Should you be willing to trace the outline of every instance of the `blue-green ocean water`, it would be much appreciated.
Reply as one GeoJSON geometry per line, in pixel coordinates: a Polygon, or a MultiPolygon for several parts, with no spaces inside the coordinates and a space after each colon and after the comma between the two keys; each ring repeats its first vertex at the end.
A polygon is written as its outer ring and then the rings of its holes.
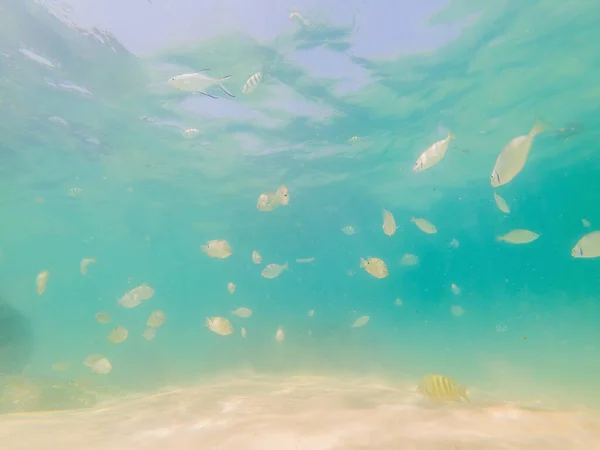
{"type": "Polygon", "coordinates": [[[366,58],[352,55],[353,25],[320,25],[299,30],[293,22],[278,38],[260,42],[238,30],[146,55],[134,55],[107,34],[100,40],[68,26],[35,2],[5,2],[0,21],[0,203],[2,208],[0,294],[32,323],[35,347],[26,375],[80,380],[129,390],[150,389],[245,371],[272,374],[374,375],[393,380],[416,380],[428,373],[446,373],[479,394],[502,400],[543,400],[551,404],[598,406],[597,374],[600,367],[600,310],[597,260],[572,259],[569,252],[577,240],[600,224],[598,204],[598,33],[599,7],[589,1],[490,1],[485,3],[453,0],[426,23],[432,28],[450,24],[459,30],[451,41],[435,50],[407,52],[392,58],[366,58]],[[497,189],[512,207],[509,216],[496,209],[489,177],[500,150],[514,137],[527,133],[538,117],[551,127],[536,138],[526,167],[510,184],[497,189]],[[311,74],[296,58],[310,51],[325,60],[344,53],[368,75],[368,82],[352,91],[341,90],[334,79],[311,74]],[[214,75],[233,75],[225,84],[237,96],[231,99],[215,88],[216,100],[173,90],[166,82],[170,76],[209,67],[214,75]],[[456,137],[441,164],[416,174],[410,168],[420,153],[450,130],[456,137]],[[256,211],[257,197],[283,184],[290,188],[290,203],[270,213],[256,211]],[[119,307],[116,299],[143,282],[156,290],[154,297],[133,310],[119,307]],[[528,228],[542,236],[530,245],[510,246],[494,239],[514,228],[528,228]],[[289,262],[290,270],[271,280],[262,278],[250,255],[258,249],[266,264],[289,262]],[[106,355],[114,366],[110,375],[93,377],[82,362],[91,352],[106,355]],[[379,257],[388,263],[390,277],[377,280],[358,267],[360,257],[379,257]],[[208,258],[199,248],[210,239],[228,239],[233,255],[223,260],[208,258]],[[159,308],[169,317],[152,342],[141,338],[148,314],[159,308]],[[228,316],[236,332],[220,337],[203,326],[205,316],[228,316]],[[391,238],[382,233],[382,209],[393,212],[399,229],[391,238]],[[436,235],[425,235],[409,221],[412,216],[427,218],[439,228],[436,235]],[[116,346],[107,340],[108,331],[118,324],[130,330],[128,340],[116,346]],[[262,70],[263,83],[247,97],[239,91],[248,77],[262,70]],[[43,269],[50,272],[46,293],[37,296],[34,277],[43,269]],[[86,256],[98,259],[85,277],[79,273],[79,261],[86,256]],[[420,263],[412,268],[398,263],[405,252],[419,255],[420,263]],[[253,309],[252,317],[243,319],[230,315],[240,305],[253,309]],[[111,312],[111,325],[93,321],[96,311],[111,312]],[[196,139],[185,139],[180,131],[192,127],[202,131],[196,139]],[[67,372],[52,372],[53,362],[72,362],[67,372]],[[365,328],[350,328],[360,315],[371,316],[365,328]],[[460,318],[451,315],[451,305],[460,305],[467,311],[460,318]],[[279,326],[286,330],[285,342],[274,341],[279,326]],[[358,232],[348,237],[340,228],[351,224],[358,232]],[[86,88],[89,93],[65,88],[67,82],[86,88]],[[35,61],[25,48],[54,63],[35,61]],[[314,258],[314,263],[296,264],[296,258],[314,258]],[[237,285],[234,295],[226,291],[228,281],[237,285]],[[448,247],[453,237],[461,243],[458,249],[448,247]],[[451,292],[452,282],[461,287],[460,295],[451,292]],[[351,136],[361,137],[357,145],[347,143],[351,136]]]}

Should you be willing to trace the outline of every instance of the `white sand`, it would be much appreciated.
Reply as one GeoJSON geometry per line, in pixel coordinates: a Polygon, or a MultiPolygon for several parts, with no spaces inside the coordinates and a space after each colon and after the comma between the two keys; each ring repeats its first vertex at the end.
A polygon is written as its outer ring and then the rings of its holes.
{"type": "Polygon", "coordinates": [[[513,405],[484,403],[474,398],[472,404],[434,405],[417,395],[413,389],[388,386],[369,380],[349,380],[314,377],[271,378],[263,377],[250,377],[246,379],[228,380],[190,388],[174,389],[160,393],[114,400],[95,409],[55,413],[43,413],[0,416],[0,449],[72,450],[153,449],[281,450],[386,449],[411,450],[489,450],[502,449],[585,450],[600,449],[600,413],[591,411],[557,411],[518,407],[513,405]]]}

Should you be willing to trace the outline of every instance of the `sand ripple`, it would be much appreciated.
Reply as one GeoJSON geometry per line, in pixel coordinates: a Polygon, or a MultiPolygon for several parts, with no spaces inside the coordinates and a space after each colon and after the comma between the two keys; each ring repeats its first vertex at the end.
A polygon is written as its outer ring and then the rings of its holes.
{"type": "Polygon", "coordinates": [[[388,386],[368,380],[348,380],[314,377],[271,378],[252,377],[244,379],[235,379],[112,401],[94,409],[67,412],[11,415],[0,416],[0,447],[14,450],[27,449],[96,450],[119,449],[138,450],[168,449],[319,450],[388,449],[417,450],[494,450],[498,449],[588,450],[600,447],[600,414],[592,411],[563,411],[528,408],[505,404],[481,404],[475,399],[473,404],[435,406],[421,399],[408,387],[388,386]]]}

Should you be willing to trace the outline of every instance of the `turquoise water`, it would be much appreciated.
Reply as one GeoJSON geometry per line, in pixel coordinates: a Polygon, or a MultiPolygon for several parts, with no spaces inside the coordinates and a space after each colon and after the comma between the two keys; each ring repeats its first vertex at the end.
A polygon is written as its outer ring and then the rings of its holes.
{"type": "Polygon", "coordinates": [[[599,9],[591,2],[453,1],[429,19],[427,26],[451,28],[453,39],[438,48],[402,53],[394,57],[359,57],[351,51],[359,25],[318,23],[301,29],[292,21],[276,38],[259,41],[239,30],[223,32],[212,38],[136,56],[107,34],[103,42],[66,25],[36,3],[12,1],[3,6],[0,56],[0,175],[2,214],[0,280],[1,296],[28,319],[34,332],[34,353],[23,374],[34,379],[51,377],[127,391],[146,391],[234,374],[368,376],[415,384],[427,373],[443,373],[468,386],[473,400],[540,402],[551,406],[598,408],[597,374],[600,367],[600,304],[598,300],[598,261],[571,258],[571,247],[600,223],[597,175],[598,31],[599,9]],[[508,216],[495,207],[489,176],[499,152],[512,138],[527,133],[538,118],[549,124],[549,131],[535,138],[527,166],[512,182],[497,189],[512,208],[508,216]],[[231,99],[214,87],[215,99],[178,91],[166,83],[171,76],[210,67],[213,76],[233,75],[223,84],[237,96],[231,99]],[[300,58],[315,58],[325,64],[343,54],[367,79],[361,86],[339,86],[348,73],[333,78],[308,69],[300,58]],[[410,168],[422,151],[451,131],[456,136],[442,162],[425,172],[413,173],[410,168]],[[290,190],[290,203],[271,212],[257,212],[257,197],[284,184],[290,190]],[[155,296],[132,310],[118,306],[117,299],[142,282],[154,288],[155,296]],[[530,245],[508,245],[494,238],[515,228],[527,228],[542,235],[530,245]],[[227,239],[234,251],[228,259],[211,259],[199,249],[210,239],[227,239]],[[359,267],[360,257],[381,257],[389,266],[389,277],[376,280],[359,267]],[[106,376],[93,375],[82,361],[92,352],[107,356],[114,369],[106,376]],[[162,309],[169,319],[151,342],[142,338],[149,313],[162,309]],[[229,317],[235,330],[231,336],[218,336],[204,327],[204,318],[215,316],[229,317]],[[264,264],[289,262],[290,269],[273,280],[259,276],[264,264]],[[391,238],[382,233],[382,209],[392,211],[399,229],[391,238]],[[112,345],[106,336],[116,324],[129,329],[127,341],[112,345]],[[264,80],[253,94],[240,94],[244,82],[259,70],[264,80]],[[409,218],[425,217],[438,227],[436,235],[423,234],[409,218]],[[38,296],[34,278],[41,270],[49,270],[47,290],[38,296]],[[79,271],[79,262],[84,257],[97,259],[85,277],[79,271]],[[231,310],[243,306],[254,310],[249,319],[232,316],[231,310]],[[398,263],[405,252],[421,258],[415,267],[398,263]],[[110,312],[111,324],[95,323],[95,312],[110,312]],[[71,362],[71,368],[61,372],[51,370],[54,362],[71,362]],[[370,315],[367,326],[352,329],[355,318],[370,315]],[[202,132],[192,140],[181,136],[188,127],[202,132]],[[265,263],[257,266],[250,257],[258,249],[265,263]],[[450,307],[463,306],[465,315],[453,317],[450,307]],[[274,341],[279,326],[285,330],[285,342],[274,341]],[[349,224],[358,232],[349,237],[340,230],[349,224]],[[236,283],[236,293],[227,292],[228,282],[236,283]],[[452,282],[462,288],[459,295],[452,293],[452,282]]]}

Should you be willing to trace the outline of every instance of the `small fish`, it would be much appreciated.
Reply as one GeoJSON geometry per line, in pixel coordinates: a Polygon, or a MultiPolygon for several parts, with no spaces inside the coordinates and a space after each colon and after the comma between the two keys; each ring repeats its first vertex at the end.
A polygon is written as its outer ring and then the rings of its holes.
{"type": "Polygon", "coordinates": [[[527,135],[519,136],[511,140],[503,149],[497,159],[490,177],[491,185],[497,187],[509,183],[525,166],[532,144],[534,137],[546,130],[546,126],[538,121],[534,125],[527,135]]]}
{"type": "Polygon", "coordinates": [[[591,227],[591,223],[587,220],[586,219],[582,219],[581,221],[583,226],[587,228],[590,228],[591,227]]]}
{"type": "Polygon", "coordinates": [[[105,324],[110,323],[111,319],[111,317],[110,313],[106,312],[97,312],[94,316],[96,322],[103,324],[105,324]]]}
{"type": "Polygon", "coordinates": [[[298,13],[296,12],[292,12],[289,17],[292,20],[298,25],[302,27],[305,27],[309,25],[309,22],[305,19],[298,13]]]}
{"type": "Polygon", "coordinates": [[[360,137],[356,136],[353,136],[349,138],[348,141],[349,144],[354,145],[360,143],[361,140],[360,137]]]}
{"type": "Polygon", "coordinates": [[[341,230],[344,234],[350,236],[350,235],[354,235],[356,233],[355,229],[351,226],[346,226],[341,229],[341,230]]]}
{"type": "Polygon", "coordinates": [[[277,342],[281,342],[284,341],[285,337],[285,334],[283,328],[280,326],[277,330],[275,335],[275,339],[277,342]]]}
{"type": "Polygon", "coordinates": [[[494,193],[494,199],[498,209],[504,213],[508,214],[510,213],[510,209],[507,203],[500,195],[495,192],[494,193]]]}
{"type": "Polygon", "coordinates": [[[396,306],[402,306],[403,304],[403,303],[402,299],[398,298],[396,298],[395,303],[396,306]]]}
{"type": "Polygon", "coordinates": [[[153,327],[148,327],[142,334],[142,336],[144,339],[149,341],[154,339],[156,336],[157,332],[157,328],[153,327]]]}
{"type": "Polygon", "coordinates": [[[360,267],[364,269],[368,273],[376,278],[386,278],[389,274],[388,268],[384,261],[378,258],[368,257],[366,260],[362,258],[360,260],[360,267]]]}
{"type": "Polygon", "coordinates": [[[78,187],[73,187],[71,188],[70,188],[67,194],[70,197],[76,197],[80,195],[83,191],[83,189],[78,187]]]}
{"type": "Polygon", "coordinates": [[[69,362],[56,362],[52,364],[52,370],[55,371],[59,372],[67,370],[71,367],[71,363],[69,362]]]}
{"type": "Polygon", "coordinates": [[[451,249],[455,249],[459,247],[460,243],[459,242],[456,238],[454,238],[450,241],[449,246],[451,249]]]}
{"type": "Polygon", "coordinates": [[[201,251],[205,253],[210,257],[214,258],[223,259],[229,257],[232,253],[232,249],[229,243],[226,240],[218,239],[216,240],[211,240],[206,243],[206,245],[201,245],[201,251]]]}
{"type": "Polygon", "coordinates": [[[428,234],[433,234],[437,233],[437,229],[436,228],[433,224],[425,219],[421,218],[413,218],[415,217],[411,218],[411,222],[415,223],[416,226],[424,232],[428,234]]]}
{"type": "Polygon", "coordinates": [[[356,328],[361,327],[365,325],[369,322],[370,318],[369,316],[362,316],[358,318],[357,318],[351,326],[352,327],[356,328]]]}
{"type": "Polygon", "coordinates": [[[96,259],[94,258],[83,258],[80,262],[80,271],[83,276],[87,275],[88,270],[88,266],[91,264],[96,263],[96,259]]]}
{"type": "Polygon", "coordinates": [[[38,295],[42,295],[45,292],[49,276],[49,271],[45,270],[44,270],[37,275],[35,285],[36,283],[36,290],[38,295]]]}
{"type": "Polygon", "coordinates": [[[296,259],[296,263],[310,263],[314,262],[316,258],[314,257],[311,257],[307,258],[298,258],[296,259]]]}
{"type": "Polygon", "coordinates": [[[528,230],[522,229],[513,230],[502,236],[496,237],[497,241],[501,241],[506,242],[512,244],[525,244],[530,243],[538,239],[540,235],[534,232],[528,230]]]}
{"type": "Polygon", "coordinates": [[[459,295],[461,291],[461,290],[456,284],[452,283],[451,286],[451,291],[454,293],[452,294],[459,295]]]}
{"type": "Polygon", "coordinates": [[[259,251],[254,250],[252,254],[252,260],[254,264],[261,264],[262,262],[262,256],[257,252],[259,251]]]}
{"type": "Polygon", "coordinates": [[[129,334],[127,329],[126,329],[122,326],[117,326],[111,330],[107,338],[110,342],[114,344],[118,344],[123,342],[127,339],[128,335],[129,334]]]}
{"type": "Polygon", "coordinates": [[[143,284],[125,293],[118,301],[120,305],[126,308],[133,308],[139,306],[141,302],[149,299],[153,296],[155,292],[152,288],[145,284],[143,284]]]}
{"type": "Polygon", "coordinates": [[[249,94],[256,90],[262,80],[262,76],[261,72],[257,72],[248,78],[248,79],[243,86],[241,90],[242,94],[249,94]]]}
{"type": "Polygon", "coordinates": [[[205,326],[210,330],[219,335],[224,336],[228,335],[233,333],[233,328],[231,324],[228,319],[221,317],[212,317],[210,318],[206,318],[205,322],[205,326]]]}
{"type": "Polygon", "coordinates": [[[251,316],[252,314],[252,310],[248,308],[244,307],[240,307],[233,311],[232,310],[232,314],[237,316],[241,318],[247,318],[251,316]]]}
{"type": "Polygon", "coordinates": [[[95,363],[91,368],[93,373],[99,374],[103,374],[104,375],[110,373],[112,370],[112,366],[110,362],[107,358],[102,358],[95,362],[95,363]]]}
{"type": "Polygon", "coordinates": [[[197,129],[195,128],[190,128],[182,131],[182,134],[184,138],[188,139],[192,139],[196,137],[202,133],[197,129]]]}
{"type": "Polygon", "coordinates": [[[419,258],[417,255],[411,254],[404,254],[400,261],[401,265],[413,266],[419,264],[419,258]]]}
{"type": "Polygon", "coordinates": [[[274,264],[270,264],[265,267],[261,272],[261,276],[268,279],[272,279],[280,275],[282,271],[289,269],[288,268],[288,264],[286,261],[286,263],[282,265],[274,264]]]}
{"type": "Polygon", "coordinates": [[[391,212],[384,210],[383,213],[383,226],[382,226],[384,234],[391,236],[396,232],[396,224],[393,216],[391,212]]]}
{"type": "Polygon", "coordinates": [[[454,139],[454,135],[450,134],[444,139],[436,142],[424,151],[415,162],[412,168],[413,172],[419,172],[431,168],[440,162],[445,156],[450,140],[454,139]]]}
{"type": "Polygon", "coordinates": [[[425,376],[420,382],[418,386],[417,391],[435,401],[458,401],[462,398],[468,402],[469,401],[465,387],[459,386],[450,378],[436,374],[431,374],[425,376]]]}
{"type": "Polygon", "coordinates": [[[574,258],[595,258],[600,256],[600,231],[594,231],[583,236],[574,246],[571,251],[571,256],[574,258]]]}
{"type": "Polygon", "coordinates": [[[213,86],[217,86],[230,97],[236,97],[228,91],[222,84],[227,79],[231,78],[231,74],[220,78],[211,78],[203,73],[210,69],[204,69],[198,72],[178,75],[169,79],[168,83],[174,87],[185,92],[197,92],[215,99],[218,98],[206,92],[207,89],[213,86]]]}
{"type": "Polygon", "coordinates": [[[246,330],[243,326],[241,329],[241,334],[242,338],[246,338],[247,334],[246,330]]]}
{"type": "Polygon", "coordinates": [[[162,311],[160,310],[156,310],[152,312],[147,320],[146,324],[148,327],[157,328],[165,324],[167,320],[166,314],[162,311]]]}
{"type": "Polygon", "coordinates": [[[272,211],[280,206],[289,204],[289,190],[284,186],[280,186],[277,191],[274,192],[264,193],[259,196],[257,203],[257,209],[260,211],[267,212],[272,211]]]}
{"type": "Polygon", "coordinates": [[[103,358],[105,357],[99,354],[89,354],[85,359],[83,363],[86,367],[92,368],[97,362],[103,358]]]}
{"type": "Polygon", "coordinates": [[[308,317],[313,317],[314,315],[314,311],[315,313],[314,309],[312,309],[308,311],[308,317]]]}
{"type": "Polygon", "coordinates": [[[451,314],[456,317],[459,317],[465,314],[465,312],[464,308],[458,305],[454,305],[450,307],[451,311],[451,314]]]}
{"type": "Polygon", "coordinates": [[[236,288],[235,284],[231,282],[229,282],[227,286],[227,289],[230,294],[233,294],[235,292],[236,288]]]}

